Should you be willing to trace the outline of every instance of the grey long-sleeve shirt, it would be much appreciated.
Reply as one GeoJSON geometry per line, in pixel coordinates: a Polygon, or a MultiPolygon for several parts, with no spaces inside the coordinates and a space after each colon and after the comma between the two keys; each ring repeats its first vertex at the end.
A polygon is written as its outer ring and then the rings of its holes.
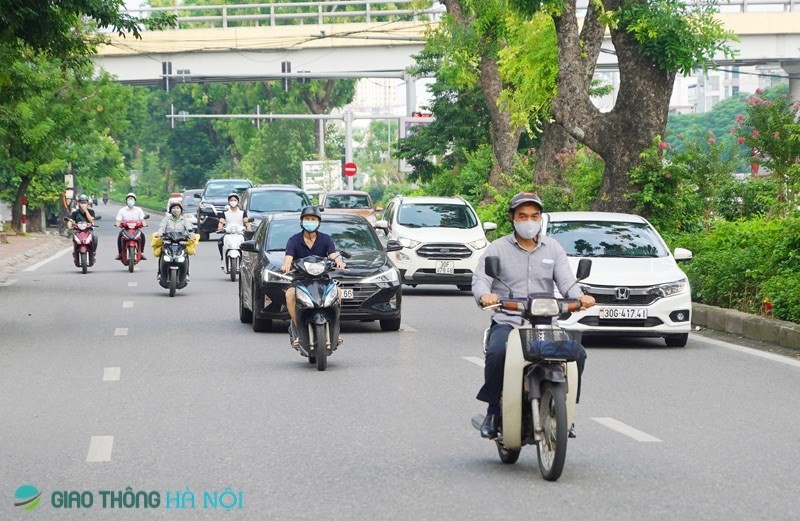
{"type": "MultiPolygon", "coordinates": [[[[520,247],[513,233],[491,242],[479,260],[477,267],[472,279],[472,291],[476,301],[480,306],[480,296],[490,293],[497,294],[501,299],[509,297],[509,290],[497,280],[490,277],[485,273],[485,259],[489,256],[500,257],[500,277],[511,289],[515,298],[523,298],[532,293],[554,293],[554,286],[558,288],[561,294],[568,298],[578,298],[583,294],[575,283],[576,279],[570,267],[566,253],[561,245],[552,238],[540,236],[536,247],[530,252],[520,247]]],[[[498,323],[516,325],[520,324],[520,316],[498,312],[493,315],[493,320],[498,323]]]]}

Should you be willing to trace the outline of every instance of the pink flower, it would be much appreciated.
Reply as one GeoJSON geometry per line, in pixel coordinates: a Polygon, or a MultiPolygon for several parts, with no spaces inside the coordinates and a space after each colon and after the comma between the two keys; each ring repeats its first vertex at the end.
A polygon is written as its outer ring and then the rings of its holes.
{"type": "Polygon", "coordinates": [[[745,141],[745,138],[740,136],[737,141],[739,145],[743,145],[745,141]]]}
{"type": "Polygon", "coordinates": [[[714,138],[712,137],[707,140],[707,141],[709,145],[712,145],[716,143],[718,141],[714,138]]]}
{"type": "Polygon", "coordinates": [[[668,143],[661,141],[658,146],[660,150],[666,150],[668,147],[668,143]]]}
{"type": "Polygon", "coordinates": [[[755,92],[755,94],[759,95],[763,93],[764,92],[762,88],[757,88],[755,92]]]}
{"type": "Polygon", "coordinates": [[[753,130],[752,135],[752,137],[757,138],[760,136],[760,132],[757,130],[753,130]]]}
{"type": "Polygon", "coordinates": [[[740,124],[743,123],[744,119],[744,117],[742,114],[738,114],[736,118],[736,122],[740,124]]]}
{"type": "Polygon", "coordinates": [[[729,134],[731,135],[735,135],[736,133],[736,129],[734,128],[730,128],[729,130],[729,134]]]}

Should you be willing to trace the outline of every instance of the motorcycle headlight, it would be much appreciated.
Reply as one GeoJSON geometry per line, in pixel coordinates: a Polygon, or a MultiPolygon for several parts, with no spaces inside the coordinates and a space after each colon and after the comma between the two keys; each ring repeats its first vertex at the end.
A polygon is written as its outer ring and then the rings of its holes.
{"type": "Polygon", "coordinates": [[[338,297],[338,286],[334,285],[330,285],[327,289],[324,298],[323,303],[323,307],[332,306],[335,302],[338,297]]]}
{"type": "Polygon", "coordinates": [[[170,255],[166,253],[164,253],[163,256],[163,260],[166,262],[171,262],[172,259],[170,255]]]}
{"type": "Polygon", "coordinates": [[[389,269],[372,276],[366,278],[360,281],[362,283],[388,283],[399,282],[399,274],[397,270],[393,268],[389,269]]]}
{"type": "Polygon", "coordinates": [[[182,255],[174,258],[174,261],[177,262],[181,263],[184,262],[185,258],[186,257],[182,255]]]}
{"type": "Polygon", "coordinates": [[[679,294],[685,292],[688,286],[686,277],[677,281],[664,284],[655,287],[650,290],[650,293],[653,293],[662,297],[667,297],[679,294]]]}
{"type": "Polygon", "coordinates": [[[413,248],[420,244],[420,241],[415,240],[402,237],[398,237],[398,242],[404,247],[409,248],[413,248]]]}
{"type": "Polygon", "coordinates": [[[476,250],[482,249],[486,247],[488,242],[484,239],[480,239],[475,241],[468,243],[469,246],[476,250]]]}
{"type": "Polygon", "coordinates": [[[308,294],[306,290],[298,286],[296,289],[296,296],[297,300],[309,308],[313,308],[314,304],[311,298],[310,294],[308,294]]]}
{"type": "Polygon", "coordinates": [[[292,282],[292,276],[278,272],[273,271],[265,269],[262,272],[262,280],[266,283],[287,283],[287,284],[292,282]]]}
{"type": "Polygon", "coordinates": [[[326,265],[322,262],[304,262],[304,268],[307,273],[312,276],[317,276],[323,273],[326,265]]]}

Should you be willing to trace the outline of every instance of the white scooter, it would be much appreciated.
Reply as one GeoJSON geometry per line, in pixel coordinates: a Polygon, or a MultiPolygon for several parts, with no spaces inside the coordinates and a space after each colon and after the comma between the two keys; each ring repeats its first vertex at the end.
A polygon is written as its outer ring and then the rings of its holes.
{"type": "MultiPolygon", "coordinates": [[[[563,470],[570,427],[573,423],[579,380],[577,361],[585,354],[580,343],[571,339],[569,334],[553,323],[553,318],[563,313],[579,311],[582,307],[578,299],[557,299],[551,295],[534,294],[523,298],[508,298],[484,309],[499,307],[506,311],[518,312],[528,323],[512,330],[508,337],[504,370],[501,425],[495,442],[502,463],[516,463],[523,445],[536,444],[540,471],[545,480],[552,481],[558,480],[563,470]]],[[[504,284],[498,275],[500,271],[499,257],[486,257],[486,273],[504,284]]],[[[577,273],[577,280],[588,278],[591,268],[591,259],[581,259],[577,273]]],[[[482,414],[472,418],[472,425],[479,430],[484,419],[482,414]]],[[[488,335],[484,335],[484,351],[486,347],[488,335]]]]}
{"type": "Polygon", "coordinates": [[[237,225],[226,225],[224,231],[225,235],[223,241],[223,252],[224,266],[221,268],[229,275],[232,282],[236,282],[236,278],[239,273],[239,269],[241,258],[241,252],[240,248],[241,244],[245,240],[243,228],[237,225]]]}

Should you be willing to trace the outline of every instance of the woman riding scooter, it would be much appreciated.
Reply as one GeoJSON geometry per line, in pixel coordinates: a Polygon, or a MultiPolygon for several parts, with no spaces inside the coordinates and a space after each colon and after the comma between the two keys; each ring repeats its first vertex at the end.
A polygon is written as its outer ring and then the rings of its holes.
{"type": "MultiPolygon", "coordinates": [[[[159,238],[166,233],[171,232],[175,232],[184,233],[193,238],[193,225],[183,213],[183,207],[181,203],[176,201],[169,205],[169,213],[162,220],[157,231],[153,236],[159,238]]],[[[161,267],[157,265],[158,278],[161,279],[161,267]]],[[[188,258],[187,260],[186,282],[189,278],[188,263],[188,258]]]]}

